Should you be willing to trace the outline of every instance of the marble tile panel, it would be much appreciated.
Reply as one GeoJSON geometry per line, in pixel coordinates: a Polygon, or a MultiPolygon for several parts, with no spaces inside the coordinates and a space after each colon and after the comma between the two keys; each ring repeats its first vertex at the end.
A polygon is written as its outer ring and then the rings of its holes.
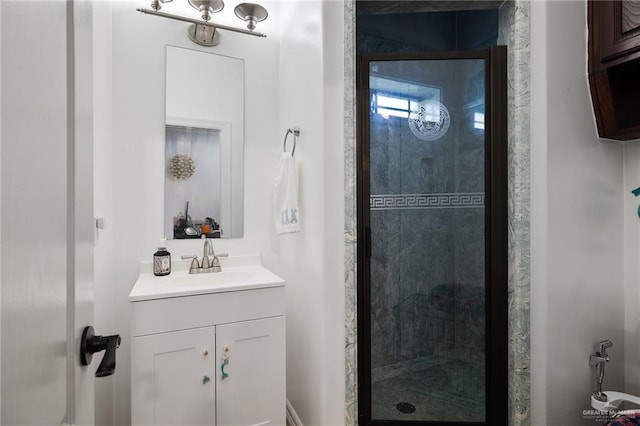
{"type": "Polygon", "coordinates": [[[530,132],[529,111],[530,99],[529,80],[530,58],[530,0],[516,0],[506,2],[500,12],[500,28],[503,30],[499,36],[499,42],[508,46],[508,134],[509,138],[508,155],[508,181],[509,201],[508,205],[509,273],[509,400],[510,423],[513,426],[527,426],[531,424],[530,413],[530,317],[529,313],[530,293],[530,270],[529,227],[530,183],[529,179],[530,161],[529,138],[530,132]]]}
{"type": "Polygon", "coordinates": [[[355,0],[343,0],[344,6],[344,47],[345,51],[344,66],[344,174],[345,188],[344,192],[345,212],[345,257],[344,261],[345,273],[345,409],[345,426],[357,426],[358,411],[357,400],[357,286],[357,262],[356,247],[357,225],[356,161],[356,97],[355,82],[356,78],[355,55],[355,0]]]}

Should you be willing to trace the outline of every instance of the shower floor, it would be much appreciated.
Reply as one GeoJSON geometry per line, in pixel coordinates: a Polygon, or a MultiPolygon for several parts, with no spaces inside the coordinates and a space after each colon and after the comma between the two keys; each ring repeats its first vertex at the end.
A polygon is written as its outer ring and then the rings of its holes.
{"type": "Polygon", "coordinates": [[[483,422],[485,418],[484,395],[469,391],[469,380],[462,370],[468,370],[468,366],[459,361],[436,357],[417,359],[375,369],[372,373],[372,418],[376,420],[442,421],[483,422]],[[397,409],[397,403],[410,403],[417,409],[411,413],[403,413],[397,409]]]}

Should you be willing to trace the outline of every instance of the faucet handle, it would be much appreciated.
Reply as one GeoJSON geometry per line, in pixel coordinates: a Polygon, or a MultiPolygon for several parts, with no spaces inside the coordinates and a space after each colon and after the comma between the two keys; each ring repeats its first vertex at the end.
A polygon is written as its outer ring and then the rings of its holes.
{"type": "Polygon", "coordinates": [[[215,255],[213,258],[211,265],[212,271],[213,272],[221,272],[221,268],[220,263],[218,257],[220,255],[215,255]]]}
{"type": "Polygon", "coordinates": [[[182,254],[181,259],[185,260],[188,259],[192,259],[191,265],[190,266],[190,270],[201,268],[196,255],[183,255],[182,254]]]}
{"type": "Polygon", "coordinates": [[[601,357],[599,353],[595,354],[590,355],[590,366],[594,367],[600,364],[602,364],[610,361],[610,359],[606,356],[602,356],[601,357]]]}

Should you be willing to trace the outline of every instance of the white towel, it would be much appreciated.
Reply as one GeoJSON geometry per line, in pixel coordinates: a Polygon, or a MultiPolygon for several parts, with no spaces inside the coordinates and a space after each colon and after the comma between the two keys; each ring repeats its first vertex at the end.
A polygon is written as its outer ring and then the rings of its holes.
{"type": "Polygon", "coordinates": [[[290,153],[285,152],[281,155],[275,179],[274,196],[274,209],[275,229],[278,234],[294,233],[300,231],[300,215],[298,203],[298,176],[296,163],[293,157],[290,153]]]}

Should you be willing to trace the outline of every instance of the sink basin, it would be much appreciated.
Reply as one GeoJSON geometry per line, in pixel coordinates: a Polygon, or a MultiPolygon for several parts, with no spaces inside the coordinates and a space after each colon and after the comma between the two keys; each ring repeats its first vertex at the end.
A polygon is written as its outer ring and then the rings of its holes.
{"type": "Polygon", "coordinates": [[[284,280],[262,266],[259,261],[259,256],[246,256],[241,259],[232,259],[222,264],[222,271],[214,273],[189,274],[188,269],[181,264],[170,274],[166,276],[156,276],[142,267],[138,278],[129,295],[129,299],[133,302],[163,298],[187,296],[223,292],[244,290],[267,287],[284,286],[284,280]]]}

